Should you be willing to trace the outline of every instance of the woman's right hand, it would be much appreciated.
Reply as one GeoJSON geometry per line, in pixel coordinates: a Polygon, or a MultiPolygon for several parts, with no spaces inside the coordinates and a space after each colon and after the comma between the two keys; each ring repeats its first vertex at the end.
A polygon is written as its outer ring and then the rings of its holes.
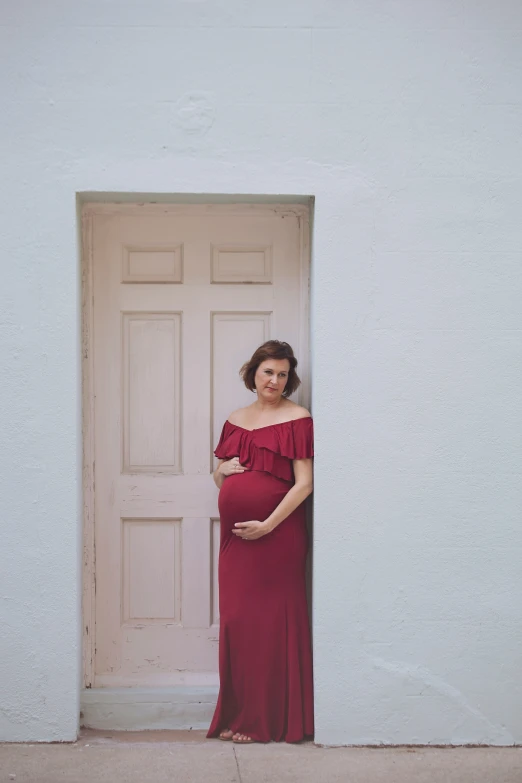
{"type": "Polygon", "coordinates": [[[219,471],[222,475],[227,476],[233,475],[245,472],[245,471],[249,469],[241,465],[237,456],[231,459],[225,461],[219,466],[219,471]]]}

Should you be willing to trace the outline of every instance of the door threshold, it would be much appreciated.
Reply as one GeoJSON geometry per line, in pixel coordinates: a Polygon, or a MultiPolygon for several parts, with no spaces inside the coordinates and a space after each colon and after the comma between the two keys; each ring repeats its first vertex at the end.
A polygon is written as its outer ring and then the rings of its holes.
{"type": "Polygon", "coordinates": [[[206,686],[182,685],[165,687],[127,687],[82,689],[80,696],[81,707],[80,718],[80,726],[85,728],[120,731],[165,730],[205,730],[210,724],[217,700],[218,686],[206,686]]]}

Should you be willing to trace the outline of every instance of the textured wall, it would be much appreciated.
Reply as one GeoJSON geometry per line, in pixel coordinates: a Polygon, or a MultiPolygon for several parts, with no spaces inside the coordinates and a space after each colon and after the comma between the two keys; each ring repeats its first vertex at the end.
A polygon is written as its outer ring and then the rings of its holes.
{"type": "Polygon", "coordinates": [[[2,4],[0,89],[2,96],[0,341],[4,368],[0,390],[1,452],[0,737],[12,740],[73,739],[77,728],[79,668],[79,287],[75,192],[84,191],[295,193],[316,195],[313,284],[314,411],[317,429],[315,584],[314,601],[317,741],[328,744],[376,742],[521,742],[522,536],[520,525],[522,456],[521,452],[522,150],[522,7],[517,0],[266,0],[256,3],[237,0],[50,0],[2,4]]]}

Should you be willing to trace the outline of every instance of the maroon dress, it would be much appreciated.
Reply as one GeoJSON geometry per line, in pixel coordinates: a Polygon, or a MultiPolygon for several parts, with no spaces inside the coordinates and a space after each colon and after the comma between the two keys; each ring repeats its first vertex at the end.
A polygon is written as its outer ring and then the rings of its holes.
{"type": "Polygon", "coordinates": [[[267,519],[294,484],[292,460],[313,457],[313,424],[310,417],[248,431],[226,421],[215,454],[220,459],[239,457],[240,463],[250,470],[225,478],[219,494],[221,537],[219,561],[219,589],[220,623],[219,657],[220,691],[215,713],[207,737],[217,737],[225,728],[247,735],[260,742],[278,741],[297,742],[313,734],[313,690],[311,644],[305,582],[305,568],[308,545],[304,504],[299,505],[272,533],[255,540],[244,540],[231,533],[236,522],[267,519]]]}

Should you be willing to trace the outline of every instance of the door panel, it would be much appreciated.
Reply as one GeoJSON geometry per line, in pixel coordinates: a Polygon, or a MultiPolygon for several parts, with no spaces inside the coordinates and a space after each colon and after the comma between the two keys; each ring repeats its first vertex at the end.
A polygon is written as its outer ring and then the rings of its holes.
{"type": "Polygon", "coordinates": [[[290,210],[262,209],[254,213],[205,207],[177,211],[158,207],[142,213],[137,209],[93,214],[95,453],[96,642],[94,687],[217,683],[218,596],[217,589],[217,562],[219,543],[217,492],[210,475],[214,465],[213,450],[227,414],[255,399],[240,382],[238,370],[260,343],[272,337],[288,340],[298,350],[302,324],[301,233],[299,216],[290,210]]]}

